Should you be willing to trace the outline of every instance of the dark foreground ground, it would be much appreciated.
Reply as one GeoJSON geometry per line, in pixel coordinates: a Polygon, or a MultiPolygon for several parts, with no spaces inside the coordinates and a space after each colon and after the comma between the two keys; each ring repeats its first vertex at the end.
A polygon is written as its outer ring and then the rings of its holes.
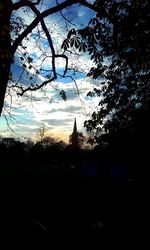
{"type": "Polygon", "coordinates": [[[41,249],[54,249],[54,247],[84,249],[88,246],[91,249],[104,246],[106,249],[109,244],[113,248],[120,244],[120,250],[126,245],[126,249],[133,248],[134,250],[136,240],[140,240],[144,243],[150,236],[150,183],[141,180],[135,181],[130,181],[118,179],[114,180],[101,180],[97,178],[84,178],[73,171],[41,164],[25,164],[2,162],[0,168],[0,249],[36,249],[37,247],[41,249]]]}

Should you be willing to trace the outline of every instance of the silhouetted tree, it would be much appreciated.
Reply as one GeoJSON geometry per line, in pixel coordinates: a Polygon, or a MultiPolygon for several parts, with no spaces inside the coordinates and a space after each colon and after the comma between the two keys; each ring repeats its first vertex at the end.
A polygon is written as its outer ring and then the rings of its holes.
{"type": "Polygon", "coordinates": [[[26,146],[24,142],[19,142],[21,141],[16,140],[13,138],[2,138],[0,145],[0,159],[6,161],[13,161],[11,160],[19,161],[26,160],[25,146],[26,146]]]}
{"type": "Polygon", "coordinates": [[[67,40],[70,47],[74,46],[80,51],[88,52],[95,64],[88,74],[89,77],[99,79],[99,85],[87,94],[91,97],[96,96],[100,97],[99,107],[98,111],[94,111],[90,120],[85,121],[85,125],[88,131],[92,130],[96,131],[96,139],[102,134],[110,133],[112,131],[116,131],[121,128],[122,129],[132,123],[133,112],[137,109],[141,109],[149,106],[150,100],[150,25],[150,2],[146,0],[142,1],[134,0],[127,1],[107,0],[96,0],[94,4],[97,14],[89,23],[88,27],[78,30],[73,29],[69,32],[67,40]]]}
{"type": "MultiPolygon", "coordinates": [[[[89,141],[89,137],[84,135],[82,132],[78,132],[78,145],[80,149],[84,149],[84,148],[88,147],[89,142],[87,141],[89,141]]],[[[71,145],[72,141],[72,135],[70,135],[69,138],[69,142],[71,145]]]]}
{"type": "MultiPolygon", "coordinates": [[[[43,87],[57,78],[56,63],[56,58],[62,58],[65,62],[64,72],[62,73],[63,78],[66,74],[68,67],[68,58],[63,51],[61,53],[57,53],[55,50],[52,39],[50,30],[47,25],[45,18],[56,13],[60,12],[63,18],[65,18],[61,11],[75,4],[80,4],[93,9],[93,5],[84,0],[67,0],[60,3],[57,1],[53,4],[44,5],[44,1],[40,0],[35,1],[29,0],[11,1],[13,0],[1,0],[0,5],[0,115],[3,108],[6,90],[9,85],[10,88],[15,87],[18,93],[21,97],[27,90],[32,91],[37,90],[43,87]],[[46,47],[45,53],[46,57],[43,57],[43,60],[48,57],[50,57],[50,66],[47,79],[42,82],[34,84],[33,80],[39,73],[42,74],[42,70],[40,73],[34,66],[33,64],[33,59],[31,55],[29,55],[26,49],[28,39],[28,35],[32,33],[35,28],[38,28],[38,35],[40,30],[39,25],[40,23],[42,31],[46,37],[48,44],[48,48],[46,47]],[[28,78],[28,86],[22,85],[20,81],[14,81],[13,79],[12,72],[10,72],[11,64],[15,62],[16,58],[19,64],[22,68],[22,74],[26,71],[28,78]],[[17,13],[18,10],[23,10],[25,15],[32,12],[31,23],[26,25],[23,16],[19,16],[17,13]],[[34,68],[34,74],[29,75],[27,71],[34,68]],[[47,49],[49,52],[49,54],[46,53],[47,49]],[[26,41],[24,44],[24,39],[26,41]]],[[[64,91],[60,91],[60,95],[65,99],[65,95],[64,91]]]]}
{"type": "Polygon", "coordinates": [[[63,141],[57,141],[55,138],[47,136],[47,137],[44,138],[36,143],[35,144],[30,150],[29,154],[29,158],[34,161],[47,162],[54,164],[62,164],[64,159],[64,152],[66,145],[63,141]]]}
{"type": "Polygon", "coordinates": [[[5,144],[1,142],[0,143],[0,158],[1,160],[5,160],[8,155],[7,152],[7,148],[5,144]]]}

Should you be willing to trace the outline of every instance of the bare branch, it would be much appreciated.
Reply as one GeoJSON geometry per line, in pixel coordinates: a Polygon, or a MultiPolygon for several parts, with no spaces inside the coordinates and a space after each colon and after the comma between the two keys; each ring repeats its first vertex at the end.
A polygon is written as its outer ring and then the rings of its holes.
{"type": "MultiPolygon", "coordinates": [[[[78,3],[82,4],[87,7],[93,9],[93,5],[83,0],[67,0],[62,3],[59,4],[57,0],[56,1],[57,5],[44,11],[41,14],[39,11],[36,7],[35,5],[37,5],[42,1],[40,0],[36,0],[38,1],[34,2],[27,0],[22,0],[18,2],[13,4],[13,10],[17,10],[18,9],[25,6],[30,8],[36,15],[35,19],[32,22],[20,35],[15,41],[12,46],[12,53],[15,53],[16,50],[21,43],[24,38],[30,33],[31,33],[34,28],[41,22],[42,28],[47,38],[52,55],[52,67],[53,77],[50,79],[46,80],[40,84],[39,85],[31,86],[24,88],[20,86],[15,85],[14,87],[20,88],[21,92],[22,93],[18,93],[18,95],[23,96],[24,93],[28,91],[35,91],[40,89],[44,86],[53,81],[57,78],[57,76],[55,64],[55,59],[61,57],[59,58],[64,58],[66,62],[65,66],[64,73],[61,77],[65,77],[68,69],[68,58],[66,55],[62,54],[56,54],[55,51],[51,37],[49,32],[44,21],[44,18],[52,14],[60,11],[61,14],[65,21],[69,22],[64,15],[63,16],[62,10],[68,7],[78,3]]],[[[70,76],[66,76],[69,77],[74,81],[79,99],[80,95],[79,90],[77,84],[74,79],[70,76]]]]}
{"type": "Polygon", "coordinates": [[[55,65],[55,58],[59,58],[57,57],[64,58],[66,61],[66,63],[64,72],[63,77],[65,76],[68,68],[68,57],[66,55],[62,54],[55,54],[55,51],[51,37],[49,33],[45,24],[44,20],[42,20],[41,23],[43,30],[45,33],[47,37],[49,43],[50,49],[51,47],[52,57],[52,69],[54,76],[55,80],[57,77],[55,65]]]}
{"type": "Polygon", "coordinates": [[[43,82],[39,85],[36,85],[32,87],[33,86],[30,86],[24,89],[22,86],[14,86],[12,87],[16,87],[20,89],[21,89],[22,92],[17,94],[20,96],[23,96],[25,92],[30,91],[35,91],[40,89],[45,86],[49,83],[55,80],[55,79],[53,76],[52,78],[47,80],[43,82]]]}
{"type": "Polygon", "coordinates": [[[39,4],[41,4],[39,3],[43,0],[37,0],[36,2],[32,2],[28,0],[20,0],[20,1],[13,4],[13,10],[16,10],[20,8],[26,6],[30,6],[28,7],[32,6],[35,6],[39,4]]]}
{"type": "Polygon", "coordinates": [[[66,74],[68,69],[68,57],[66,55],[62,54],[58,55],[60,54],[56,54],[55,56],[56,58],[60,57],[65,59],[66,61],[65,69],[64,72],[63,76],[64,78],[66,74]]]}
{"type": "Polygon", "coordinates": [[[5,107],[4,110],[7,114],[8,115],[4,114],[4,113],[3,111],[3,115],[7,125],[7,129],[8,127],[9,129],[13,134],[18,135],[12,128],[10,122],[9,121],[10,119],[14,122],[15,122],[19,123],[17,121],[5,107]],[[8,117],[10,118],[9,120],[8,117]]]}
{"type": "MultiPolygon", "coordinates": [[[[66,29],[67,27],[67,22],[76,27],[76,25],[66,18],[66,15],[65,17],[62,11],[63,10],[60,10],[60,13],[62,17],[65,21],[66,25],[66,29]]],[[[59,4],[58,1],[59,0],[56,0],[57,6],[59,4]]]]}
{"type": "MultiPolygon", "coordinates": [[[[66,0],[66,1],[51,8],[46,10],[39,14],[37,16],[32,22],[20,35],[15,41],[12,46],[12,53],[14,54],[17,49],[17,48],[22,41],[38,24],[40,22],[45,18],[48,16],[60,11],[61,11],[67,7],[71,6],[78,3],[82,4],[87,7],[92,9],[95,10],[95,9],[94,5],[88,3],[88,2],[81,0],[66,0]]],[[[34,6],[35,7],[32,3],[27,0],[23,0],[25,1],[22,1],[22,5],[19,7],[28,6],[32,8],[33,11],[35,11],[35,9],[33,10],[34,6]]],[[[15,11],[15,8],[14,9],[15,11]]]]}
{"type": "Polygon", "coordinates": [[[52,55],[52,70],[54,75],[54,79],[56,79],[57,78],[55,64],[55,51],[51,37],[49,33],[45,24],[44,20],[42,20],[41,23],[43,30],[44,31],[46,36],[48,40],[52,55]]]}
{"type": "MultiPolygon", "coordinates": [[[[42,28],[46,36],[51,50],[52,56],[52,71],[54,75],[54,79],[58,78],[57,77],[55,63],[55,58],[61,57],[65,59],[66,61],[65,69],[64,72],[63,77],[64,77],[67,71],[68,65],[68,57],[65,55],[64,54],[60,55],[57,54],[56,56],[55,51],[53,44],[50,34],[48,31],[48,30],[44,21],[45,20],[41,20],[41,22],[42,28]]],[[[41,14],[40,13],[34,6],[32,6],[32,10],[35,12],[37,16],[41,14]]]]}

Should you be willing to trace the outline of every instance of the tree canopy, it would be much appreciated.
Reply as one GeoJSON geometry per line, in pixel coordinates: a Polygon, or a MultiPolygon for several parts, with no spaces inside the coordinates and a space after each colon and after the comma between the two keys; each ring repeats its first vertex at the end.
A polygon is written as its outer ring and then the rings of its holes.
{"type": "Polygon", "coordinates": [[[141,1],[137,0],[119,0],[97,0],[94,4],[96,11],[96,15],[89,23],[87,27],[77,30],[73,29],[69,33],[66,41],[70,47],[74,46],[80,51],[87,51],[91,56],[91,60],[95,61],[95,67],[92,67],[87,76],[98,79],[100,84],[87,94],[91,97],[99,95],[100,98],[98,111],[94,111],[92,114],[91,119],[85,121],[85,125],[88,130],[94,130],[97,134],[98,138],[101,134],[106,134],[119,129],[123,129],[130,126],[133,116],[138,109],[145,109],[149,108],[150,96],[150,25],[150,3],[146,0],[141,1]]]}

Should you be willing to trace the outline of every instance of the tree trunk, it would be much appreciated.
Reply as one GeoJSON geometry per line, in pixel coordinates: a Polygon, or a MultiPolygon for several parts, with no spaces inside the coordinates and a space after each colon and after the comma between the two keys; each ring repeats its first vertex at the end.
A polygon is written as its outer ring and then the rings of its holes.
{"type": "Polygon", "coordinates": [[[11,46],[10,31],[10,19],[12,11],[12,4],[11,0],[1,0],[0,3],[0,115],[1,115],[4,104],[5,95],[9,78],[10,68],[12,60],[11,46]]]}

